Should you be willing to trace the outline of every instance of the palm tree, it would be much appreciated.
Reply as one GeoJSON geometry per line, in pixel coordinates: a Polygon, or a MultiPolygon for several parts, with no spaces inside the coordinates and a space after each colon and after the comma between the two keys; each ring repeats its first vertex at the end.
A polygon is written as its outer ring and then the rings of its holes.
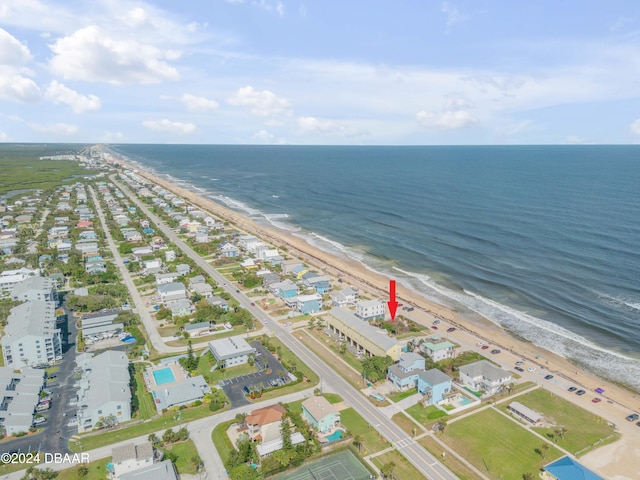
{"type": "Polygon", "coordinates": [[[542,444],[540,448],[541,454],[544,460],[546,458],[546,454],[549,449],[550,449],[549,444],[547,444],[546,442],[542,444]]]}
{"type": "Polygon", "coordinates": [[[394,470],[396,466],[395,462],[391,461],[381,467],[381,472],[385,478],[388,477],[392,477],[393,475],[393,470],[394,470]]]}
{"type": "Polygon", "coordinates": [[[362,445],[362,438],[360,435],[356,435],[353,439],[352,444],[357,447],[359,452],[362,445]]]}
{"type": "Polygon", "coordinates": [[[523,480],[534,480],[534,478],[535,478],[533,473],[528,472],[523,474],[523,480]]]}

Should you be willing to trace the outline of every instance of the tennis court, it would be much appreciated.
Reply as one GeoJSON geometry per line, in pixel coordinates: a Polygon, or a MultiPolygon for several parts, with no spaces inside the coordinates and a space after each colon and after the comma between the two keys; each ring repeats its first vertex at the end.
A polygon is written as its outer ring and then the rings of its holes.
{"type": "Polygon", "coordinates": [[[347,450],[307,464],[291,472],[287,472],[272,478],[275,480],[366,480],[370,478],[370,473],[360,462],[354,454],[347,450]]]}

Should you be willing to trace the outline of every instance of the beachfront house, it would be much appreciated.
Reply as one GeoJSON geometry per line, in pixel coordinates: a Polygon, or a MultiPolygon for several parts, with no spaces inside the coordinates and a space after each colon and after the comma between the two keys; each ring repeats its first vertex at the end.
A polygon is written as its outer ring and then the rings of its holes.
{"type": "Polygon", "coordinates": [[[422,342],[420,349],[435,362],[447,359],[452,358],[454,353],[455,344],[445,339],[438,336],[434,336],[422,342]]]}
{"type": "Polygon", "coordinates": [[[327,399],[321,396],[313,396],[302,402],[302,416],[311,426],[321,433],[327,433],[340,425],[340,413],[335,406],[328,402],[327,399]]]}
{"type": "Polygon", "coordinates": [[[303,314],[307,314],[316,313],[321,311],[322,305],[322,297],[316,293],[311,295],[302,295],[297,297],[296,309],[303,314]]]}
{"type": "Polygon", "coordinates": [[[482,360],[466,365],[459,367],[460,376],[459,378],[463,385],[476,392],[483,392],[488,396],[494,395],[513,380],[510,373],[494,365],[486,360],[482,360]]]}
{"type": "Polygon", "coordinates": [[[385,314],[385,304],[379,300],[373,299],[375,300],[367,300],[357,301],[356,306],[355,315],[362,320],[367,321],[373,321],[383,319],[385,314]]]}
{"type": "Polygon", "coordinates": [[[303,265],[301,261],[296,259],[287,259],[289,260],[285,260],[281,263],[283,275],[287,275],[292,273],[293,268],[303,265]]]}
{"type": "Polygon", "coordinates": [[[291,269],[291,275],[294,279],[299,280],[301,280],[303,275],[309,272],[308,268],[303,265],[299,265],[294,267],[291,269]]]}
{"type": "Polygon", "coordinates": [[[386,331],[371,326],[368,322],[364,322],[349,311],[338,307],[333,307],[325,317],[329,331],[348,343],[358,351],[368,356],[383,356],[388,355],[395,361],[399,360],[403,345],[394,338],[389,337],[386,331]]]}

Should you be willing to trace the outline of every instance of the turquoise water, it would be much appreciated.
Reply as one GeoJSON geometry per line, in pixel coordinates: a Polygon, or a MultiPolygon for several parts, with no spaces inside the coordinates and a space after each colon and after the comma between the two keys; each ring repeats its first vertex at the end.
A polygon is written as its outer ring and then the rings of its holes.
{"type": "Polygon", "coordinates": [[[176,380],[171,369],[169,368],[165,368],[153,371],[153,375],[156,385],[160,386],[166,384],[175,382],[176,380]]]}
{"type": "Polygon", "coordinates": [[[479,313],[525,339],[582,364],[586,368],[640,390],[640,290],[638,286],[640,221],[640,146],[356,147],[163,145],[119,145],[111,148],[170,181],[246,214],[254,220],[286,230],[331,253],[357,260],[399,282],[399,294],[409,288],[437,301],[451,305],[472,321],[479,313]]]}
{"type": "Polygon", "coordinates": [[[341,430],[337,430],[333,433],[325,438],[329,441],[336,441],[341,439],[342,437],[343,431],[341,430]]]}
{"type": "Polygon", "coordinates": [[[460,396],[459,398],[459,402],[461,406],[467,405],[473,403],[472,400],[464,396],[460,396]]]}

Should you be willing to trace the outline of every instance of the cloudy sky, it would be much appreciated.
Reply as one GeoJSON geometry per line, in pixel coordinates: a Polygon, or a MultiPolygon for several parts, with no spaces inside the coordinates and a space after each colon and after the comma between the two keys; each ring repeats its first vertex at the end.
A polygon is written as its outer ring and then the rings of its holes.
{"type": "Polygon", "coordinates": [[[538,0],[532,3],[497,0],[156,0],[147,2],[123,0],[0,0],[0,141],[25,142],[367,144],[510,144],[637,143],[640,139],[640,3],[633,0],[538,0]]]}

